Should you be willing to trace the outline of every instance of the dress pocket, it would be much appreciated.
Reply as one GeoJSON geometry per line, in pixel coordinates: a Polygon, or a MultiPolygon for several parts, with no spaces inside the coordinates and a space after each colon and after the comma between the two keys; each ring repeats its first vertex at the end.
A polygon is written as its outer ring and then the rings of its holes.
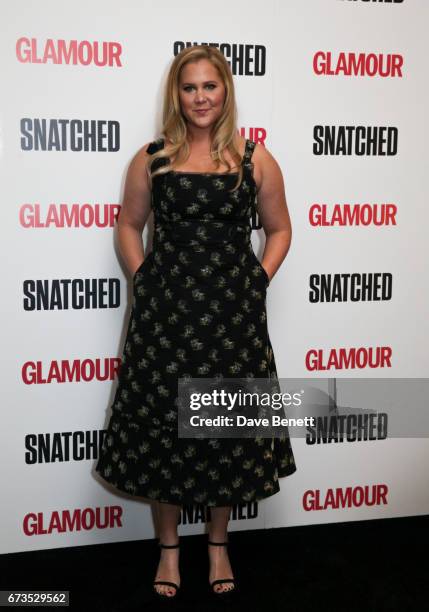
{"type": "Polygon", "coordinates": [[[255,262],[256,265],[258,266],[265,281],[265,285],[267,288],[270,283],[270,280],[267,273],[252,249],[251,252],[252,257],[255,262]]]}
{"type": "Polygon", "coordinates": [[[147,255],[146,255],[143,261],[139,267],[137,269],[133,276],[133,282],[135,282],[137,278],[137,276],[143,272],[148,262],[148,259],[151,257],[152,251],[147,255]]]}

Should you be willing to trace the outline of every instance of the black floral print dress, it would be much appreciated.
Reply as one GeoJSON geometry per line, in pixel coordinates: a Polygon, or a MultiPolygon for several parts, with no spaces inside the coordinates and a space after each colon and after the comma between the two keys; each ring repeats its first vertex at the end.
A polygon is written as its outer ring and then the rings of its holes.
{"type": "MultiPolygon", "coordinates": [[[[224,506],[260,500],[280,491],[278,479],[293,473],[296,467],[288,433],[281,437],[225,438],[207,439],[179,438],[177,434],[177,407],[178,377],[232,378],[236,377],[277,378],[276,366],[267,326],[266,293],[269,282],[268,276],[253,251],[250,239],[252,212],[256,197],[256,186],[252,173],[251,157],[256,144],[247,139],[243,161],[243,179],[238,189],[230,192],[237,179],[237,173],[204,173],[171,171],[153,178],[152,205],[154,216],[153,248],[135,274],[133,302],[112,411],[96,469],[105,481],[130,494],[177,505],[202,504],[206,506],[224,506]]],[[[165,145],[160,137],[149,145],[149,154],[165,145]]],[[[162,159],[154,162],[154,167],[169,162],[162,159]]]]}

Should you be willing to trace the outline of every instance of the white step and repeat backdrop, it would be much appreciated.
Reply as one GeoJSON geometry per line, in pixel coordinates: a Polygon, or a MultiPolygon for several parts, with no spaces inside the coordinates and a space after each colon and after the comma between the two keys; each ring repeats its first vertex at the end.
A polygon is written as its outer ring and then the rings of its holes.
{"type": "MultiPolygon", "coordinates": [[[[292,249],[270,285],[267,301],[269,325],[279,377],[355,378],[425,378],[428,372],[427,329],[426,235],[428,226],[427,113],[429,102],[427,75],[429,3],[424,0],[264,0],[219,0],[212,6],[195,1],[93,0],[68,3],[27,1],[2,3],[1,185],[2,189],[2,387],[0,553],[149,538],[154,536],[150,505],[111,490],[97,477],[94,468],[113,397],[130,304],[131,286],[115,243],[115,219],[119,210],[127,165],[139,146],[159,135],[163,83],[172,57],[186,45],[217,44],[230,62],[236,86],[241,134],[267,146],[282,168],[293,226],[292,249]],[[356,283],[369,283],[377,291],[356,296],[344,289],[351,274],[356,283]],[[332,281],[338,289],[324,297],[319,288],[332,281]]],[[[426,466],[429,460],[429,441],[425,438],[388,437],[384,439],[312,443],[311,437],[292,440],[298,471],[280,481],[281,492],[264,502],[233,507],[230,530],[241,530],[424,514],[429,511],[426,466]]],[[[183,508],[180,529],[182,535],[204,532],[204,507],[183,508]]],[[[263,247],[263,231],[255,228],[251,239],[259,256],[263,247]]]]}

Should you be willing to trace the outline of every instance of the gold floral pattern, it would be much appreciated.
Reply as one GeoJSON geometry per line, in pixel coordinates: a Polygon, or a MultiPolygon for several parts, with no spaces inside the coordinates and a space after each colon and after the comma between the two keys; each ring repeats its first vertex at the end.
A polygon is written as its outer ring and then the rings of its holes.
{"type": "MultiPolygon", "coordinates": [[[[236,192],[228,191],[236,182],[236,174],[169,172],[154,178],[152,204],[154,215],[154,248],[146,257],[133,279],[133,301],[112,410],[96,471],[119,490],[167,503],[219,506],[260,500],[279,492],[278,479],[294,472],[296,467],[288,434],[280,438],[208,439],[186,439],[177,437],[177,391],[179,378],[204,377],[218,379],[236,377],[277,379],[275,360],[267,326],[266,299],[268,276],[253,252],[250,239],[252,229],[250,222],[256,196],[251,159],[255,144],[247,139],[243,161],[243,181],[236,192]]],[[[162,138],[150,143],[149,154],[165,145],[162,138]]],[[[168,160],[156,160],[161,165],[168,160]]]]}

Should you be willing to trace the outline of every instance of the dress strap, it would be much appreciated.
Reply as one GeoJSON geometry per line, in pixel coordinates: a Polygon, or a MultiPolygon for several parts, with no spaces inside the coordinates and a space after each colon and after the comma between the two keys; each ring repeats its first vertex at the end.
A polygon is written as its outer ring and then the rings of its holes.
{"type": "Polygon", "coordinates": [[[147,153],[152,154],[161,149],[164,147],[164,139],[161,137],[150,143],[147,149],[147,153]]]}
{"type": "MultiPolygon", "coordinates": [[[[146,151],[151,155],[164,147],[164,140],[161,136],[150,143],[146,151]]],[[[151,166],[152,172],[163,166],[168,164],[169,160],[166,158],[159,158],[151,162],[151,166]]]]}
{"type": "Polygon", "coordinates": [[[257,144],[249,139],[246,139],[245,148],[242,161],[243,165],[253,166],[252,165],[251,158],[256,145],[257,144]]]}
{"type": "Polygon", "coordinates": [[[252,179],[252,181],[255,186],[255,191],[252,198],[252,210],[255,215],[258,213],[257,202],[256,184],[253,177],[253,171],[254,165],[251,160],[256,144],[255,142],[250,140],[251,139],[246,139],[245,150],[243,156],[242,162],[243,170],[247,172],[247,177],[252,179]]]}

